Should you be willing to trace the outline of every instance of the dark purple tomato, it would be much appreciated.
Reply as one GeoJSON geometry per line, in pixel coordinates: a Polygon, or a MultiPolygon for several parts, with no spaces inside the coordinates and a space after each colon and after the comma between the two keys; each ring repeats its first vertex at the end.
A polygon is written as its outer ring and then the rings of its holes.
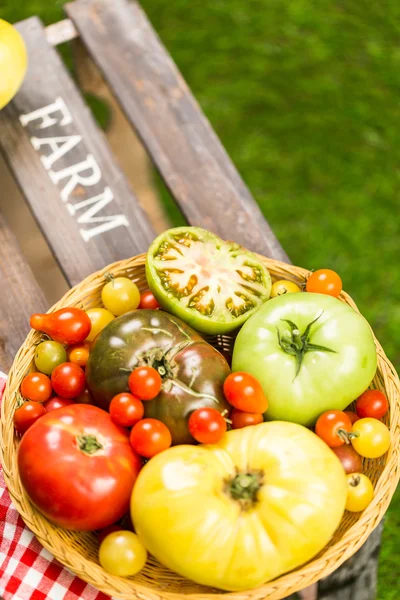
{"type": "Polygon", "coordinates": [[[203,339],[200,335],[178,318],[159,310],[139,309],[116,318],[104,328],[92,345],[86,372],[87,384],[96,404],[107,410],[113,397],[120,393],[129,391],[128,380],[130,373],[137,367],[145,365],[155,368],[162,378],[162,387],[155,399],[144,402],[145,417],[160,420],[166,425],[171,433],[173,444],[196,443],[188,429],[188,420],[191,413],[198,408],[211,407],[227,415],[231,408],[226,402],[223,392],[223,384],[230,371],[229,365],[221,353],[203,339]]]}

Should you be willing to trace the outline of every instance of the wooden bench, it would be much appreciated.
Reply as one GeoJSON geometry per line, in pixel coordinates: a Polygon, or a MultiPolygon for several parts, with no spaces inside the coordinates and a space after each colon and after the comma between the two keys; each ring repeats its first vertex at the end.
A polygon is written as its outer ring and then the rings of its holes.
{"type": "MultiPolygon", "coordinates": [[[[16,24],[28,47],[29,69],[22,87],[15,98],[0,114],[0,149],[69,285],[74,285],[92,272],[111,262],[145,251],[156,234],[75,83],[53,47],[79,36],[95,62],[133,127],[138,133],[171,193],[189,223],[211,229],[225,239],[235,239],[252,250],[283,261],[289,260],[169,55],[164,48],[139,5],[122,0],[78,0],[65,6],[68,18],[45,29],[39,19],[31,18],[16,24]]],[[[0,370],[6,371],[10,366],[14,354],[27,333],[30,313],[46,310],[48,304],[13,234],[0,213],[0,276],[2,284],[0,298],[0,370]]],[[[376,593],[377,557],[381,533],[378,528],[359,552],[332,575],[318,584],[318,598],[325,600],[374,600],[376,593]]],[[[307,598],[315,597],[315,589],[307,592],[307,598]]]]}

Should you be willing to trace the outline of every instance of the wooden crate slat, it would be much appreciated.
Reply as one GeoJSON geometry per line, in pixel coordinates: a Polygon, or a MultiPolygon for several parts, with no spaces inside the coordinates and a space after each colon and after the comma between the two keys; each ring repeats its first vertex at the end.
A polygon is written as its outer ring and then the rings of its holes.
{"type": "Polygon", "coordinates": [[[47,303],[41,290],[33,275],[31,270],[23,256],[15,237],[9,228],[4,218],[0,212],[0,280],[1,284],[0,301],[0,371],[6,371],[10,368],[15,354],[29,332],[29,319],[31,314],[35,312],[45,312],[47,308],[47,303]]]}
{"type": "Polygon", "coordinates": [[[66,10],[127,115],[146,145],[165,181],[190,223],[211,229],[225,238],[233,239],[258,252],[286,261],[288,258],[204,115],[169,55],[161,43],[140,6],[123,0],[78,0],[66,5],[66,10]]]}
{"type": "Polygon", "coordinates": [[[29,69],[25,80],[15,99],[0,113],[0,147],[70,285],[76,284],[87,275],[111,262],[145,251],[155,235],[146,216],[112,154],[107,142],[57,53],[47,41],[45,31],[39,19],[34,17],[18,23],[17,27],[26,42],[29,58],[29,69]]]}

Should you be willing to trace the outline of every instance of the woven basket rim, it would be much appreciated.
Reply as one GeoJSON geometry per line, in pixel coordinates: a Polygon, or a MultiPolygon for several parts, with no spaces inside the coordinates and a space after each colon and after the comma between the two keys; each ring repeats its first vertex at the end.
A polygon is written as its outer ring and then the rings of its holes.
{"type": "MultiPolygon", "coordinates": [[[[378,358],[377,377],[387,393],[390,403],[391,446],[385,458],[386,462],[375,487],[375,496],[372,502],[336,543],[324,550],[315,558],[305,565],[255,589],[238,592],[226,592],[199,587],[199,591],[179,593],[147,586],[132,578],[124,579],[107,574],[100,566],[82,556],[73,548],[66,549],[60,542],[57,533],[62,536],[62,530],[54,526],[31,505],[22,487],[16,466],[17,444],[13,431],[12,421],[17,380],[24,367],[31,363],[27,359],[32,353],[32,347],[38,333],[31,331],[17,353],[10,371],[1,407],[1,425],[0,457],[7,487],[13,502],[24,521],[45,548],[53,554],[58,560],[84,580],[113,597],[153,600],[161,599],[176,600],[186,597],[208,600],[222,600],[227,597],[243,600],[247,598],[254,600],[278,600],[308,586],[331,573],[359,549],[384,516],[400,477],[400,382],[397,374],[374,335],[378,358]]],[[[131,258],[113,263],[94,273],[67,292],[48,312],[79,303],[81,297],[86,297],[104,285],[104,273],[120,273],[144,266],[146,253],[131,258]]],[[[258,255],[275,279],[290,278],[296,281],[304,281],[310,272],[306,269],[258,255]]],[[[346,292],[341,292],[340,299],[359,311],[353,300],[346,292]]]]}

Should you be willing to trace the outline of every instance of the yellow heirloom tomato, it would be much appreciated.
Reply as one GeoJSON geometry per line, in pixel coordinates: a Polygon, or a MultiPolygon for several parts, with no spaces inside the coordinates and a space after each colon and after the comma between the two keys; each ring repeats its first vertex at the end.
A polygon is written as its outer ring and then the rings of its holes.
{"type": "Polygon", "coordinates": [[[338,526],[344,511],[347,495],[347,482],[343,468],[333,451],[311,431],[297,424],[275,421],[228,432],[219,444],[206,446],[176,446],[161,453],[149,461],[138,476],[131,499],[131,512],[136,532],[147,550],[170,569],[198,583],[230,591],[238,591],[255,587],[299,566],[312,558],[325,546],[338,526]]]}
{"type": "Polygon", "coordinates": [[[17,92],[24,78],[27,66],[27,55],[25,45],[22,37],[18,31],[10,24],[0,18],[0,109],[2,109],[13,97],[17,92]]]}

